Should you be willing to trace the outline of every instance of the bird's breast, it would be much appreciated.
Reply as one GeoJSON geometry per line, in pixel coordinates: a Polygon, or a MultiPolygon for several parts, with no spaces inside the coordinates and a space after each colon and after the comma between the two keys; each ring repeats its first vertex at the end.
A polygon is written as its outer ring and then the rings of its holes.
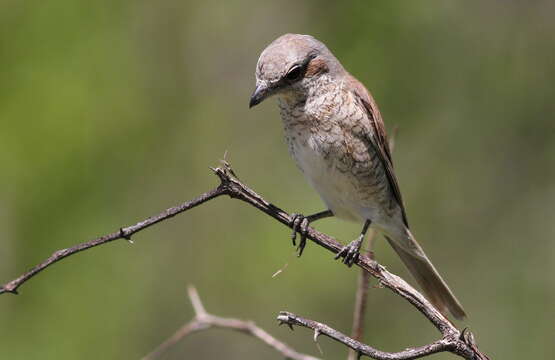
{"type": "Polygon", "coordinates": [[[357,221],[371,217],[376,220],[387,215],[383,213],[384,206],[390,196],[385,173],[377,155],[360,134],[366,130],[361,122],[361,114],[357,113],[357,109],[339,108],[335,105],[321,101],[318,105],[310,104],[300,107],[288,109],[280,106],[285,129],[285,135],[289,150],[296,163],[311,185],[319,194],[328,207],[337,217],[357,221]]]}
{"type": "Polygon", "coordinates": [[[297,132],[297,133],[286,136],[290,152],[300,170],[301,170],[310,184],[319,194],[328,207],[333,211],[336,216],[354,220],[358,220],[358,215],[351,208],[347,201],[346,193],[353,190],[351,180],[342,172],[337,169],[335,157],[333,154],[336,143],[326,141],[327,136],[318,133],[306,132],[297,132]]]}

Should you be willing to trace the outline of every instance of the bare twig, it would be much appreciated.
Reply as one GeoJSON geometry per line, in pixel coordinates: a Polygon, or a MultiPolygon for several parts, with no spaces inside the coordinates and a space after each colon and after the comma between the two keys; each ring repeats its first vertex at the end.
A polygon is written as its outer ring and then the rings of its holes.
{"type": "Polygon", "coordinates": [[[226,193],[225,187],[221,186],[209,191],[190,201],[184,202],[183,204],[170,208],[159,214],[148,218],[140,222],[130,226],[121,228],[117,231],[74,246],[56,251],[48,258],[17,278],[7,283],[0,287],[0,294],[7,293],[18,294],[17,289],[24,283],[34,276],[53,264],[63,259],[79,252],[120,239],[125,239],[131,242],[131,236],[138,232],[147,228],[155,224],[173,217],[178,214],[191,209],[203,203],[226,193]]]}
{"type": "Polygon", "coordinates": [[[317,334],[322,334],[343,344],[351,348],[360,356],[365,355],[374,359],[383,360],[401,360],[421,358],[435,353],[444,351],[455,352],[458,344],[456,339],[451,340],[447,338],[442,339],[427,345],[419,347],[405,349],[404,351],[394,353],[384,352],[362,343],[322,323],[307,319],[288,312],[280,312],[277,318],[281,323],[293,326],[296,325],[312,329],[317,334]]]}
{"type": "Polygon", "coordinates": [[[157,347],[154,351],[142,358],[142,360],[152,360],[157,359],[160,355],[185,337],[193,333],[213,328],[221,328],[228,329],[244,333],[257,338],[267,345],[283,355],[288,359],[297,360],[319,360],[318,358],[297,352],[286,344],[276,339],[265,331],[254,324],[253,322],[230,318],[223,318],[208,313],[204,308],[197,291],[194,287],[190,286],[188,289],[188,294],[195,312],[194,318],[179,329],[169,338],[157,347]]]}
{"type": "MultiPolygon", "coordinates": [[[[220,179],[221,183],[218,187],[205,193],[193,200],[167,210],[160,214],[111,234],[80,244],[70,248],[57,251],[49,258],[26,273],[4,285],[0,290],[0,294],[8,292],[17,293],[17,288],[32,277],[54,263],[78,252],[122,238],[129,240],[132,235],[154,224],[165,220],[214,198],[225,194],[233,198],[241,200],[260,210],[288,227],[292,227],[290,214],[265,200],[230,174],[229,166],[212,169],[220,179]]],[[[362,255],[356,260],[356,265],[363,269],[378,280],[381,285],[397,294],[409,302],[431,322],[441,333],[444,339],[452,339],[457,342],[454,349],[448,350],[469,360],[488,359],[477,348],[469,331],[462,334],[446,317],[433,307],[427,299],[401,278],[389,272],[385,268],[369,257],[362,255]]],[[[307,238],[322,247],[336,254],[342,249],[343,245],[331,237],[314,229],[308,227],[307,238]]]]}

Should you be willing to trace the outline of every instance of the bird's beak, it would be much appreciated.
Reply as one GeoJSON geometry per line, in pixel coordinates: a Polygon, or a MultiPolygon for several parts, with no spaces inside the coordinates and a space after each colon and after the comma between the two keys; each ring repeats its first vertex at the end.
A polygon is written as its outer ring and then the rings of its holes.
{"type": "Polygon", "coordinates": [[[267,98],[271,93],[269,85],[265,82],[259,82],[256,87],[252,95],[251,96],[249,103],[249,108],[253,108],[252,107],[257,105],[267,98]]]}

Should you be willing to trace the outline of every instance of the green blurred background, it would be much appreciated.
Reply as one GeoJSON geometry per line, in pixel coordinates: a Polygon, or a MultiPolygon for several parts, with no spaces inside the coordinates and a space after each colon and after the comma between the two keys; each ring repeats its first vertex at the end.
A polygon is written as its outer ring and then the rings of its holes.
{"type": "MultiPolygon", "coordinates": [[[[555,134],[554,117],[555,42],[554,1],[354,1],[350,2],[294,1],[27,1],[5,0],[0,3],[0,282],[11,280],[55,251],[129,225],[207,190],[219,183],[207,166],[216,165],[226,150],[238,176],[266,198],[287,210],[308,213],[324,209],[316,193],[309,188],[287,153],[277,108],[273,99],[249,112],[247,103],[254,84],[254,69],[260,51],[276,37],[286,32],[309,33],[324,41],[348,69],[373,92],[389,129],[399,126],[394,159],[414,232],[465,306],[470,318],[457,326],[472,328],[483,351],[497,359],[544,359],[552,356],[555,312],[555,224],[555,134]]],[[[21,287],[19,296],[0,296],[0,348],[4,359],[136,359],[146,354],[193,315],[186,294],[187,283],[196,285],[210,313],[251,319],[298,350],[319,356],[309,331],[276,326],[275,315],[285,309],[324,322],[349,334],[357,271],[333,262],[330,253],[309,243],[302,259],[295,258],[287,229],[243,203],[222,198],[138,234],[133,245],[120,241],[79,254],[55,265],[21,287]],[[271,275],[288,263],[282,275],[272,279],[271,275]]],[[[407,303],[383,289],[371,289],[365,341],[381,349],[392,351],[426,343],[439,336],[433,327],[407,303]]],[[[281,359],[279,355],[249,336],[214,329],[188,338],[164,355],[164,359],[281,359]]],[[[327,219],[316,226],[346,242],[357,236],[360,226],[327,219]]],[[[394,272],[409,277],[392,250],[380,238],[376,250],[378,259],[394,272]]],[[[321,337],[324,359],[344,359],[346,348],[321,337]]],[[[438,354],[434,359],[453,359],[449,354],[438,354]]]]}

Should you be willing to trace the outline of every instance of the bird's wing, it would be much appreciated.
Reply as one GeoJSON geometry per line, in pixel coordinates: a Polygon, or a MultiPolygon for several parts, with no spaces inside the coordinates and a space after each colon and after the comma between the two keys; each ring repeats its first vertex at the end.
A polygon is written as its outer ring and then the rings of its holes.
{"type": "Polygon", "coordinates": [[[401,209],[404,223],[408,228],[408,223],[404,206],[400,190],[394,171],[392,158],[383,121],[377,105],[368,90],[356,79],[349,75],[348,81],[356,100],[365,110],[372,129],[368,135],[371,144],[375,149],[386,173],[386,175],[394,196],[401,209]]]}

